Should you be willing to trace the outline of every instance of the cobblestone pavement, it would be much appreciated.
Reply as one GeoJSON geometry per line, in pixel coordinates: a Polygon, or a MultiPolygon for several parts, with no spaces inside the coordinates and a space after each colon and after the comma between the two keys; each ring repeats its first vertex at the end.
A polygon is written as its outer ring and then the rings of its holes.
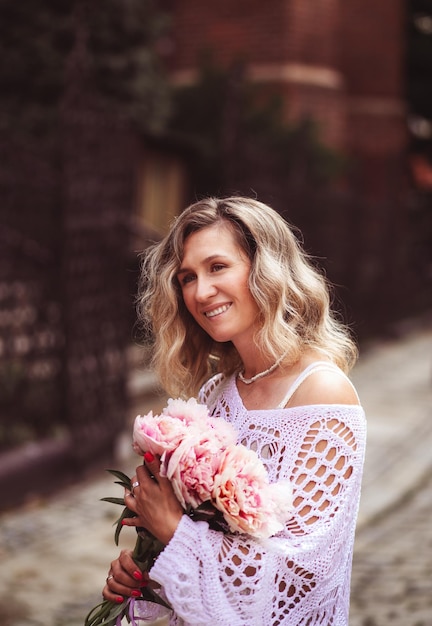
{"type": "MultiPolygon", "coordinates": [[[[399,340],[374,346],[355,369],[353,377],[367,414],[369,435],[361,509],[355,547],[352,587],[351,626],[432,626],[432,410],[431,358],[432,352],[432,326],[408,334],[399,340]]],[[[101,472],[81,483],[63,490],[51,497],[0,515],[0,626],[83,626],[84,617],[93,605],[100,601],[100,594],[110,561],[119,553],[114,543],[112,525],[119,511],[118,507],[98,501],[106,495],[118,495],[111,476],[101,472]]],[[[137,458],[130,453],[130,431],[119,444],[119,468],[131,474],[137,458]]],[[[132,547],[135,538],[131,529],[123,529],[121,547],[132,547]]],[[[144,412],[149,409],[141,404],[138,412],[144,412]]]]}
{"type": "MultiPolygon", "coordinates": [[[[86,615],[92,606],[101,601],[101,591],[109,562],[119,553],[113,539],[114,532],[112,525],[121,509],[107,503],[101,503],[100,498],[109,495],[121,495],[109,475],[91,479],[88,483],[70,487],[45,501],[34,502],[18,512],[5,513],[0,519],[0,626],[82,626],[86,615]]],[[[122,547],[126,547],[124,539],[127,534],[123,533],[122,547]]]]}
{"type": "Polygon", "coordinates": [[[353,567],[350,626],[432,626],[432,472],[419,488],[397,506],[396,510],[389,511],[380,519],[362,529],[357,535],[353,567]]]}
{"type": "MultiPolygon", "coordinates": [[[[0,539],[0,622],[1,626],[82,626],[84,617],[90,608],[99,601],[101,584],[109,561],[118,552],[113,543],[111,522],[114,518],[110,505],[97,504],[101,495],[114,492],[110,477],[93,482],[86,489],[72,488],[43,506],[28,509],[19,516],[5,516],[2,521],[0,539]],[[97,546],[102,544],[106,547],[102,553],[94,547],[97,534],[97,546]],[[37,607],[37,614],[27,609],[33,606],[37,607]],[[80,510],[79,521],[75,513],[80,510]],[[33,535],[37,528],[37,541],[33,535]],[[33,557],[28,560],[29,550],[33,557]]],[[[432,626],[432,472],[420,487],[394,509],[372,524],[365,525],[357,534],[353,569],[350,626],[432,626]]]]}

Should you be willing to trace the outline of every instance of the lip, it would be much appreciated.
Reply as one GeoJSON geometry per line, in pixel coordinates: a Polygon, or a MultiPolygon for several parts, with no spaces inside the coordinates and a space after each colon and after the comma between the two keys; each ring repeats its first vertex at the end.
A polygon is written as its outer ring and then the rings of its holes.
{"type": "Polygon", "coordinates": [[[212,319],[226,312],[231,307],[232,303],[230,302],[231,303],[227,303],[216,306],[214,306],[202,312],[206,319],[212,319]]]}

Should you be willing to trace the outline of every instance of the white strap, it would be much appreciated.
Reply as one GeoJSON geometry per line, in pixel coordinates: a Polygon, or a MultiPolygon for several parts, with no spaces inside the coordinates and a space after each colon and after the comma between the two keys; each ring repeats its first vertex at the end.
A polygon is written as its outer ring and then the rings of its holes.
{"type": "Polygon", "coordinates": [[[352,382],[340,368],[332,362],[322,361],[316,361],[305,368],[295,380],[288,390],[287,394],[276,408],[284,408],[287,404],[295,392],[299,387],[309,376],[317,371],[331,371],[336,372],[343,376],[351,385],[359,402],[360,402],[357,392],[352,382]]]}

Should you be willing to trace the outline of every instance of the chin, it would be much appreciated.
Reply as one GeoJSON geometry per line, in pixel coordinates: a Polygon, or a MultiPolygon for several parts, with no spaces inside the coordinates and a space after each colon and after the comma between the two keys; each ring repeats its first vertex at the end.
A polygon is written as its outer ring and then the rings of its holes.
{"type": "Polygon", "coordinates": [[[232,341],[232,335],[230,334],[214,332],[211,332],[207,329],[205,329],[207,333],[215,342],[220,343],[227,343],[232,341]]]}

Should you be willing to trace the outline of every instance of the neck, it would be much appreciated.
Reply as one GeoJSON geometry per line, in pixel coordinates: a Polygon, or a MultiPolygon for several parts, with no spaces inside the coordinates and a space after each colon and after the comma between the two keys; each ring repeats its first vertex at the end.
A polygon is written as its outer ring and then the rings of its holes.
{"type": "Polygon", "coordinates": [[[286,355],[284,354],[266,368],[259,371],[252,376],[248,378],[245,374],[246,368],[238,373],[238,377],[240,381],[247,385],[251,384],[257,380],[269,375],[275,371],[279,366],[282,361],[286,355]]]}

